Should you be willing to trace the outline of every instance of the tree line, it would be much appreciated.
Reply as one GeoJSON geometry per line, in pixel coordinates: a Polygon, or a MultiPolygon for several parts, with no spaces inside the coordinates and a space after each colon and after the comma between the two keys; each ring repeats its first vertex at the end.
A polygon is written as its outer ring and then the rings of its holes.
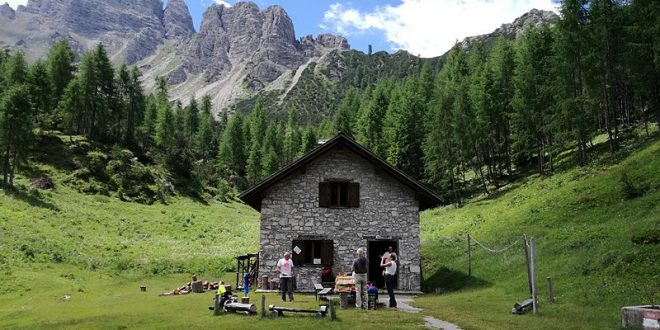
{"type": "Polygon", "coordinates": [[[158,77],[154,93],[146,96],[141,86],[139,69],[125,66],[113,67],[102,44],[82,55],[79,61],[65,40],[58,42],[51,50],[46,60],[28,65],[20,52],[0,56],[2,70],[0,104],[0,148],[3,172],[3,187],[12,185],[15,170],[27,159],[35,132],[55,129],[130,149],[144,161],[159,164],[177,175],[213,185],[227,183],[240,189],[257,182],[316,146],[318,139],[333,137],[338,131],[348,134],[396,167],[436,188],[453,201],[459,202],[471,185],[478,185],[486,194],[510,180],[520,169],[533,167],[542,175],[553,173],[558,154],[568,148],[574,149],[578,164],[587,164],[593,151],[592,136],[606,133],[610,152],[618,149],[621,136],[632,128],[660,122],[660,5],[657,1],[568,0],[561,3],[561,20],[554,26],[544,25],[528,29],[521,38],[511,42],[500,36],[492,50],[477,42],[467,50],[456,45],[448,54],[441,68],[424,65],[420,71],[403,79],[382,78],[348,90],[332,115],[316,126],[299,118],[301,114],[295,105],[290,106],[286,120],[277,120],[259,98],[249,114],[221,112],[215,117],[210,96],[190,97],[187,105],[169,101],[167,79],[158,77]]]}

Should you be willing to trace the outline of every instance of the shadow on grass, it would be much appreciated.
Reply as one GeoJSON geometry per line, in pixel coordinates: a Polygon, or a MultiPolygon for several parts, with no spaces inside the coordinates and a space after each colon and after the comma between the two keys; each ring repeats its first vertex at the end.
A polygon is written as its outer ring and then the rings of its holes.
{"type": "Polygon", "coordinates": [[[12,197],[16,199],[27,203],[31,205],[31,206],[49,209],[55,211],[59,211],[59,208],[54,204],[43,200],[43,198],[38,194],[33,194],[22,188],[16,187],[8,188],[4,190],[7,195],[12,197]]]}
{"type": "Polygon", "coordinates": [[[431,293],[438,293],[462,290],[463,289],[468,289],[488,287],[492,285],[490,282],[473,276],[469,276],[464,272],[453,270],[443,266],[431,273],[431,275],[424,280],[424,286],[423,291],[431,293]]]}

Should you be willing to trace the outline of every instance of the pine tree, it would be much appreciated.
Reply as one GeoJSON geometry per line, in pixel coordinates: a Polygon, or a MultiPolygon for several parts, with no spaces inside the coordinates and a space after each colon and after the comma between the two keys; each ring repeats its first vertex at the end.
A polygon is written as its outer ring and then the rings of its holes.
{"type": "Polygon", "coordinates": [[[286,129],[284,135],[284,161],[287,163],[292,162],[295,158],[297,154],[300,147],[301,142],[301,138],[298,126],[297,112],[294,108],[290,108],[288,112],[288,116],[286,129]]]}
{"type": "Polygon", "coordinates": [[[52,82],[53,90],[54,104],[58,104],[69,83],[74,77],[75,66],[74,65],[75,55],[66,39],[62,38],[50,50],[48,57],[48,72],[52,82]]]}
{"type": "Polygon", "coordinates": [[[349,137],[353,137],[353,117],[359,112],[360,102],[357,94],[354,89],[350,89],[344,97],[334,117],[333,122],[333,130],[335,133],[343,133],[349,136],[349,137]]]}
{"type": "MultiPolygon", "coordinates": [[[[552,163],[551,153],[554,124],[552,84],[553,35],[547,26],[528,30],[518,45],[516,55],[516,68],[514,76],[515,95],[512,104],[514,111],[512,115],[512,146],[514,158],[521,164],[536,155],[538,173],[546,174],[546,162],[552,163]]],[[[549,170],[553,170],[551,165],[549,170]]]]}
{"type": "Polygon", "coordinates": [[[52,106],[53,96],[53,92],[52,83],[48,74],[48,70],[47,66],[43,61],[39,60],[34,63],[30,68],[29,73],[29,86],[32,105],[35,115],[35,122],[41,129],[50,129],[57,120],[52,106]]]}
{"type": "Polygon", "coordinates": [[[176,129],[175,116],[169,103],[167,102],[159,102],[158,112],[156,122],[154,135],[153,139],[158,150],[161,156],[164,156],[164,162],[169,161],[169,157],[174,149],[176,144],[176,129]]]}
{"type": "Polygon", "coordinates": [[[194,138],[196,134],[200,124],[199,113],[199,109],[197,103],[193,95],[190,100],[189,105],[185,109],[184,134],[189,145],[193,145],[194,138]]]}
{"type": "Polygon", "coordinates": [[[3,72],[2,77],[3,90],[0,94],[0,160],[2,164],[2,180],[0,186],[4,188],[12,187],[16,168],[25,162],[32,139],[32,120],[34,116],[29,96],[28,78],[29,80],[28,66],[23,53],[19,51],[5,60],[1,68],[3,72]]]}
{"type": "Polygon", "coordinates": [[[84,113],[82,109],[84,109],[84,102],[80,77],[74,77],[67,86],[62,96],[58,105],[58,110],[61,114],[64,127],[67,133],[79,133],[83,130],[84,113]]]}
{"type": "Polygon", "coordinates": [[[555,74],[557,78],[555,101],[558,107],[561,118],[561,125],[566,128],[561,131],[565,132],[564,140],[575,141],[577,146],[576,154],[580,165],[586,165],[588,152],[587,145],[591,117],[585,104],[584,86],[585,74],[585,46],[587,42],[585,32],[587,17],[586,0],[565,0],[561,7],[561,14],[562,18],[557,25],[557,36],[555,44],[555,52],[556,58],[554,62],[555,74]]]}
{"type": "Polygon", "coordinates": [[[150,95],[146,98],[144,116],[141,124],[138,130],[139,134],[139,142],[141,147],[145,152],[151,150],[155,145],[154,138],[156,134],[156,126],[158,114],[159,103],[154,95],[150,95]]]}
{"type": "Polygon", "coordinates": [[[256,103],[250,118],[250,131],[251,135],[250,140],[250,145],[246,167],[246,178],[250,184],[254,184],[262,178],[262,156],[263,152],[262,148],[265,132],[267,127],[265,109],[262,100],[259,98],[256,103]]]}
{"type": "Polygon", "coordinates": [[[386,113],[389,106],[388,93],[388,85],[382,80],[377,83],[375,90],[365,106],[365,111],[359,126],[362,127],[362,137],[359,142],[376,154],[384,158],[386,157],[386,146],[383,129],[386,113]]]}
{"type": "Polygon", "coordinates": [[[394,166],[402,170],[418,180],[422,176],[423,169],[422,156],[423,158],[422,145],[425,134],[423,119],[424,106],[423,99],[418,90],[417,82],[409,79],[404,82],[403,88],[397,101],[390,105],[397,108],[394,112],[398,113],[392,132],[392,143],[389,147],[387,160],[394,166]]]}
{"type": "Polygon", "coordinates": [[[299,153],[298,157],[301,157],[317,147],[318,143],[316,133],[313,127],[309,126],[304,130],[302,137],[302,144],[299,153]]]}
{"type": "Polygon", "coordinates": [[[136,147],[137,145],[138,134],[137,129],[142,126],[142,123],[144,118],[145,106],[145,99],[140,81],[140,73],[136,66],[131,69],[129,87],[128,93],[129,99],[126,116],[126,124],[125,135],[123,139],[125,145],[129,147],[136,147]]]}
{"type": "Polygon", "coordinates": [[[244,125],[242,116],[237,112],[228,122],[227,127],[223,133],[220,143],[218,155],[219,166],[228,170],[233,174],[240,176],[245,176],[246,154],[245,141],[243,129],[244,125]]]}

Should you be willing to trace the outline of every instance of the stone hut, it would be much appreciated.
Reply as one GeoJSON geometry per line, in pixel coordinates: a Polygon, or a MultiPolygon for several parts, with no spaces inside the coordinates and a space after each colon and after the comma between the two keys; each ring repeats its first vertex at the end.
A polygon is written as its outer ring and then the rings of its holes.
{"type": "Polygon", "coordinates": [[[244,192],[238,197],[261,213],[260,230],[259,275],[266,275],[270,278],[276,278],[275,265],[285,251],[293,251],[296,289],[300,291],[314,290],[314,283],[321,283],[321,273],[324,265],[349,271],[357,248],[365,246],[370,264],[368,278],[383,287],[382,271],[379,267],[380,257],[391,246],[397,254],[399,267],[397,282],[398,290],[421,291],[420,238],[419,212],[440,204],[442,200],[430,190],[343,134],[339,134],[244,192]]]}

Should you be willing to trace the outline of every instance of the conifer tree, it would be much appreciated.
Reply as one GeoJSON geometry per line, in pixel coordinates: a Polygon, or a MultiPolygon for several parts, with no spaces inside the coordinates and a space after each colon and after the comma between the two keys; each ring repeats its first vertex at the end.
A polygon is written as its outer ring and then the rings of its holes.
{"type": "Polygon", "coordinates": [[[53,92],[52,83],[48,74],[48,68],[44,61],[38,60],[29,68],[29,86],[32,105],[35,116],[35,124],[39,127],[45,129],[50,129],[57,120],[53,111],[52,100],[53,102],[53,92]]]}
{"type": "Polygon", "coordinates": [[[197,103],[193,95],[190,100],[189,105],[185,109],[184,133],[187,143],[192,147],[194,139],[200,124],[199,113],[199,109],[197,103]]]}
{"type": "Polygon", "coordinates": [[[312,150],[317,147],[318,141],[314,127],[308,126],[304,131],[302,137],[302,144],[299,153],[298,158],[304,155],[312,150]]]}
{"type": "Polygon", "coordinates": [[[245,142],[243,130],[244,122],[241,114],[237,113],[228,121],[227,127],[223,133],[220,142],[218,157],[219,165],[234,174],[241,176],[245,175],[246,156],[245,153],[245,142]]]}
{"type": "Polygon", "coordinates": [[[48,71],[53,87],[53,104],[57,104],[64,93],[69,83],[74,77],[75,66],[74,65],[75,55],[68,42],[66,39],[62,38],[50,50],[48,57],[48,71]]]}
{"type": "Polygon", "coordinates": [[[398,100],[389,106],[398,108],[393,111],[398,113],[392,132],[392,142],[389,147],[388,154],[388,160],[391,164],[407,173],[413,177],[419,179],[423,171],[423,165],[422,161],[423,153],[421,148],[425,134],[423,120],[423,114],[424,108],[423,99],[418,90],[417,82],[411,79],[404,81],[404,85],[400,93],[398,100]]]}
{"type": "Polygon", "coordinates": [[[8,188],[13,186],[15,171],[26,159],[32,140],[33,111],[29,96],[28,79],[28,67],[22,52],[18,52],[8,58],[3,65],[3,84],[4,89],[0,94],[0,158],[2,169],[2,178],[1,187],[8,188]]]}
{"type": "Polygon", "coordinates": [[[586,0],[566,0],[562,2],[561,11],[562,18],[557,25],[557,37],[555,43],[555,52],[556,58],[554,67],[556,71],[557,81],[555,102],[558,106],[561,119],[561,124],[564,128],[564,140],[575,141],[577,148],[576,152],[579,165],[586,165],[588,153],[587,144],[591,117],[585,104],[586,99],[584,94],[585,74],[585,58],[587,42],[585,32],[587,17],[586,0]]]}

